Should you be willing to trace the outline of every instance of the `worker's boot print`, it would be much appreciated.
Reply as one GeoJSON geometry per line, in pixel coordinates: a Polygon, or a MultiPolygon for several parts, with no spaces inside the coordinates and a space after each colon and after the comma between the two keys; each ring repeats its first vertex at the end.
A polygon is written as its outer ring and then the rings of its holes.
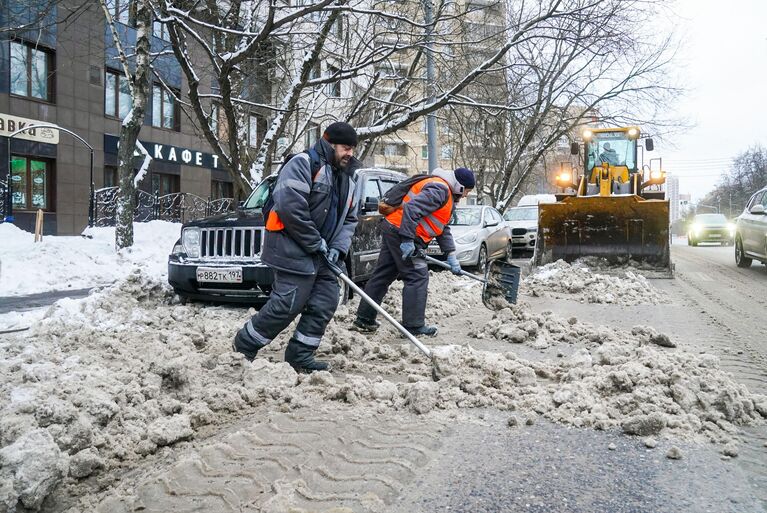
{"type": "Polygon", "coordinates": [[[309,373],[317,371],[331,371],[329,363],[315,360],[314,355],[316,348],[302,343],[293,338],[291,338],[287,346],[285,354],[285,361],[289,363],[297,373],[309,373]]]}

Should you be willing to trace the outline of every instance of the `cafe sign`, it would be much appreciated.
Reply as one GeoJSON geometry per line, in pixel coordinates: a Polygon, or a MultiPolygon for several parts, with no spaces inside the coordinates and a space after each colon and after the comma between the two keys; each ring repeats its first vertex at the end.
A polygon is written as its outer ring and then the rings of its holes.
{"type": "Polygon", "coordinates": [[[51,144],[58,144],[59,140],[59,131],[53,128],[43,127],[33,128],[29,128],[38,125],[51,123],[0,113],[0,136],[8,137],[11,134],[21,129],[25,128],[29,129],[15,135],[13,139],[20,139],[51,144]]]}
{"type": "MultiPolygon", "coordinates": [[[[219,159],[218,155],[166,144],[161,144],[142,140],[141,143],[154,160],[215,169],[219,169],[219,159]]],[[[106,153],[117,154],[118,150],[119,137],[106,134],[104,136],[104,150],[106,153]]],[[[142,154],[135,152],[134,156],[142,156],[142,154]]]]}

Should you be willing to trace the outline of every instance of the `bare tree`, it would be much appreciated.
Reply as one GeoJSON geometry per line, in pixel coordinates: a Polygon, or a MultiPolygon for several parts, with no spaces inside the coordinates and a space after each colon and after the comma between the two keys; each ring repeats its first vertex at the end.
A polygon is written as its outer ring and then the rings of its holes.
{"type": "Polygon", "coordinates": [[[133,5],[136,24],[136,41],[133,54],[129,54],[123,44],[106,0],[99,0],[112,35],[114,44],[117,50],[117,58],[127,80],[132,100],[132,107],[121,123],[119,138],[118,157],[118,168],[119,190],[117,199],[115,239],[116,249],[133,246],[133,214],[134,210],[133,199],[137,185],[146,173],[150,160],[149,154],[137,140],[144,119],[150,82],[150,38],[152,27],[152,10],[148,0],[137,0],[133,5]],[[134,155],[137,148],[145,156],[138,173],[134,178],[134,155]]]}

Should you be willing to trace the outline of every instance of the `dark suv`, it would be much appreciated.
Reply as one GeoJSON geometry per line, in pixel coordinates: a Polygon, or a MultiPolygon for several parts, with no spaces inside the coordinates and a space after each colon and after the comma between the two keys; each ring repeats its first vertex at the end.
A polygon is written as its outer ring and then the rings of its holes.
{"type": "MultiPolygon", "coordinates": [[[[259,304],[264,302],[270,293],[273,277],[271,269],[260,260],[260,251],[265,232],[262,208],[269,196],[269,184],[277,178],[275,174],[261,182],[236,211],[185,223],[168,261],[168,281],[183,301],[189,299],[259,304]]],[[[349,275],[356,282],[364,282],[369,278],[376,264],[381,244],[379,224],[382,217],[377,210],[378,199],[393,185],[407,177],[403,173],[383,169],[365,168],[357,170],[354,200],[359,209],[359,220],[345,264],[349,275]]],[[[349,297],[349,290],[340,280],[342,301],[349,297]]]]}

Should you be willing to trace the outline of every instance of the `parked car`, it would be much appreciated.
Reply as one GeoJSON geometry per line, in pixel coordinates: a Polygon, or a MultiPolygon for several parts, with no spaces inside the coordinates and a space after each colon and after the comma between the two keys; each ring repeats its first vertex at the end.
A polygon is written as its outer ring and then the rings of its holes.
{"type": "Polygon", "coordinates": [[[755,259],[767,265],[767,186],[751,196],[743,212],[737,219],[735,238],[735,254],[736,264],[740,267],[749,267],[755,259]]]}
{"type": "Polygon", "coordinates": [[[735,225],[727,220],[723,214],[699,214],[694,217],[688,229],[687,237],[689,246],[696,246],[702,242],[715,242],[724,245],[732,245],[735,237],[735,225]]]}
{"type": "MultiPolygon", "coordinates": [[[[236,211],[185,223],[181,230],[181,235],[168,259],[168,280],[182,300],[197,300],[250,303],[264,303],[271,291],[273,276],[271,269],[260,260],[260,251],[265,232],[262,208],[269,196],[269,185],[277,176],[272,175],[261,182],[236,211]]],[[[356,171],[357,182],[354,194],[354,203],[359,206],[359,223],[352,240],[352,245],[345,262],[348,274],[356,282],[364,282],[370,277],[376,264],[382,241],[378,225],[382,217],[377,210],[379,198],[393,185],[406,178],[405,174],[383,169],[366,168],[356,171]]],[[[349,297],[348,287],[341,280],[341,301],[349,297]]]]}
{"type": "MultiPolygon", "coordinates": [[[[476,206],[457,207],[449,223],[450,229],[456,244],[456,255],[460,265],[468,267],[476,267],[479,272],[484,272],[485,266],[488,259],[505,258],[510,254],[511,239],[510,232],[501,215],[495,208],[480,205],[476,206]]],[[[427,255],[445,258],[436,241],[432,241],[426,251],[427,255]]]]}
{"type": "Polygon", "coordinates": [[[511,208],[506,211],[503,215],[506,224],[509,228],[512,239],[512,248],[520,252],[525,251],[534,251],[538,227],[538,204],[531,206],[526,206],[511,208]]]}

